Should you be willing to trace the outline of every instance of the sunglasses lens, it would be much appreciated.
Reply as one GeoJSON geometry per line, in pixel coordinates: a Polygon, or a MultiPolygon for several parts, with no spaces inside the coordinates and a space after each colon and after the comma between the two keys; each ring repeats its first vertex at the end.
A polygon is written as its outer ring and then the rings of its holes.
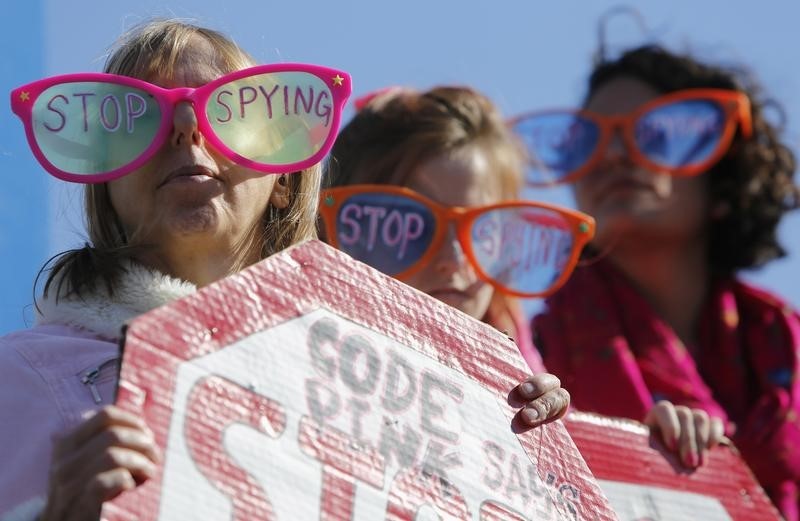
{"type": "Polygon", "coordinates": [[[210,96],[206,108],[208,120],[216,135],[229,149],[247,159],[266,165],[288,165],[309,159],[321,149],[333,132],[333,96],[327,85],[319,77],[307,72],[261,73],[220,85],[210,96]]]}
{"type": "Polygon", "coordinates": [[[534,185],[552,184],[562,182],[564,178],[587,163],[599,142],[600,132],[596,124],[587,118],[575,113],[565,112],[553,112],[533,115],[517,121],[513,127],[514,132],[522,139],[527,155],[527,171],[526,175],[528,183],[534,185]]]}
{"type": "Polygon", "coordinates": [[[635,138],[639,150],[653,162],[668,168],[677,169],[698,165],[706,161],[718,151],[725,124],[725,113],[719,104],[710,100],[686,100],[659,106],[641,116],[635,126],[635,138]]]}
{"type": "Polygon", "coordinates": [[[558,212],[541,208],[518,206],[491,210],[482,214],[473,221],[471,228],[472,249],[479,268],[484,274],[502,287],[532,296],[546,292],[559,280],[567,266],[575,244],[575,238],[569,222],[558,212]]]}
{"type": "Polygon", "coordinates": [[[161,120],[161,111],[159,105],[147,92],[129,86],[100,82],[75,82],[55,85],[45,90],[37,97],[32,110],[33,133],[37,144],[45,158],[57,168],[73,175],[91,175],[107,173],[131,163],[151,145],[158,131],[161,120]]]}
{"type": "Polygon", "coordinates": [[[398,194],[368,193],[351,195],[341,205],[335,217],[335,233],[339,248],[353,257],[391,276],[399,274],[410,268],[421,259],[430,246],[434,236],[436,222],[434,214],[424,204],[398,194]]]}

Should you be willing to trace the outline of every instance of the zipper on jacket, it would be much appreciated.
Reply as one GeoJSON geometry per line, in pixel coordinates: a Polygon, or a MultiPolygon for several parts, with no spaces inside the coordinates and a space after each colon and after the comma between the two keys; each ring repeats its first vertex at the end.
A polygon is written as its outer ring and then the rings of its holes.
{"type": "Polygon", "coordinates": [[[110,359],[103,362],[99,365],[83,372],[80,379],[81,383],[88,386],[95,403],[102,403],[102,398],[97,388],[97,384],[100,377],[105,369],[113,365],[115,366],[120,358],[117,357],[110,359]]]}

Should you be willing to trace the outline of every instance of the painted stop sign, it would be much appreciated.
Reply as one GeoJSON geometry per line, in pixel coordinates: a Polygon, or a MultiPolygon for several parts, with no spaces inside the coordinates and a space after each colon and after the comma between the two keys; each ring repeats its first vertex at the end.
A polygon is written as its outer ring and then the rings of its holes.
{"type": "Polygon", "coordinates": [[[141,316],[130,323],[126,333],[118,405],[141,414],[154,432],[164,457],[157,477],[105,506],[102,517],[108,521],[139,520],[398,520],[431,519],[500,521],[616,519],[604,495],[560,421],[517,436],[509,425],[515,411],[506,402],[508,391],[528,374],[511,339],[491,328],[314,240],[283,252],[180,301],[141,316]]]}

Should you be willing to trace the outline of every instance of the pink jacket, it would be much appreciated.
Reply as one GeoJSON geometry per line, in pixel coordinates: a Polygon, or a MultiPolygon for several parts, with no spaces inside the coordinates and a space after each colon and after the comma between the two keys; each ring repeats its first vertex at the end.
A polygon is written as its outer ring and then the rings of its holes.
{"type": "Polygon", "coordinates": [[[0,338],[0,381],[4,390],[0,395],[0,459],[3,463],[0,473],[0,513],[45,496],[53,436],[73,429],[90,413],[100,407],[113,403],[117,372],[118,348],[116,343],[70,326],[60,325],[41,325],[30,330],[22,331],[0,338]]]}
{"type": "Polygon", "coordinates": [[[123,324],[134,316],[196,291],[192,285],[137,266],[131,266],[118,285],[113,299],[103,292],[87,295],[82,298],[44,298],[38,303],[40,311],[36,327],[0,337],[0,521],[33,520],[39,512],[46,496],[53,440],[73,429],[100,407],[114,403],[119,358],[118,339],[123,324]]]}

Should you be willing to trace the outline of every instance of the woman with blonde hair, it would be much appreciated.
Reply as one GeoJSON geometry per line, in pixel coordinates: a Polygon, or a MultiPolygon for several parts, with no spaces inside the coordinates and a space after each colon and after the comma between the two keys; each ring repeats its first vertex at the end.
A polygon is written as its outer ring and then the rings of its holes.
{"type": "Polygon", "coordinates": [[[332,144],[351,85],[347,73],[313,65],[257,65],[253,59],[229,39],[216,31],[170,20],[149,22],[128,33],[109,57],[103,74],[72,74],[34,82],[12,91],[12,107],[24,122],[32,150],[46,171],[64,180],[86,183],[85,200],[89,244],[59,256],[46,279],[35,328],[0,337],[0,462],[0,519],[97,519],[102,503],[148,480],[159,460],[152,435],[142,420],[113,406],[121,328],[127,320],[236,272],[288,246],[314,237],[320,178],[320,161],[332,144]]]}
{"type": "Polygon", "coordinates": [[[97,520],[103,503],[149,480],[159,462],[152,434],[141,419],[111,405],[117,380],[118,344],[125,321],[219,280],[289,246],[315,237],[320,183],[320,163],[332,145],[351,86],[347,73],[319,66],[295,64],[259,65],[227,37],[213,30],[170,20],[146,23],[126,35],[109,58],[104,74],[72,74],[34,82],[12,91],[12,107],[24,122],[31,148],[45,170],[63,180],[86,183],[86,215],[90,244],[61,255],[51,268],[38,303],[37,327],[0,338],[0,460],[0,520],[97,520]]]}

